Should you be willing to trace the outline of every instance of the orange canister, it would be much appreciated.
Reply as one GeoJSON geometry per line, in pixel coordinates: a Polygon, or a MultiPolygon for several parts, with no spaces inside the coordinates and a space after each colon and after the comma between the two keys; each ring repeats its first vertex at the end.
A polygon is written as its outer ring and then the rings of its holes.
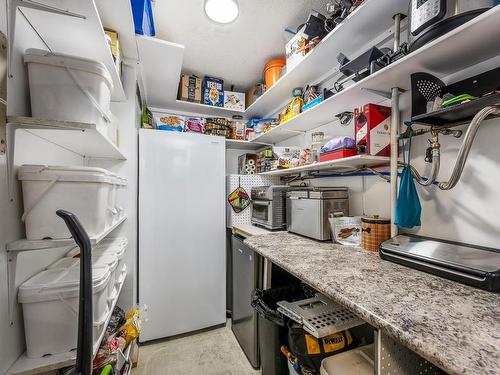
{"type": "Polygon", "coordinates": [[[362,248],[367,251],[378,252],[380,244],[385,241],[391,238],[391,224],[389,219],[384,219],[377,216],[373,216],[369,217],[364,217],[361,219],[362,225],[362,248]]]}
{"type": "Polygon", "coordinates": [[[282,68],[286,65],[286,61],[282,57],[277,59],[273,59],[268,61],[265,65],[264,69],[264,73],[265,83],[268,89],[276,82],[279,80],[282,68]]]}

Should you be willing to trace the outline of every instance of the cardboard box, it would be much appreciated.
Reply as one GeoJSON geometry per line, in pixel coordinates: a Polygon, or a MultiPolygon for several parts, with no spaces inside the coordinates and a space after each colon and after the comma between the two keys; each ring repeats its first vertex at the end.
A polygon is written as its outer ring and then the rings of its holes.
{"type": "Polygon", "coordinates": [[[306,54],[305,52],[300,51],[300,48],[304,46],[307,42],[307,36],[304,32],[305,26],[286,44],[285,48],[286,62],[286,68],[288,73],[290,71],[303,60],[306,54]]]}
{"type": "Polygon", "coordinates": [[[373,104],[366,104],[366,105],[356,108],[354,113],[355,135],[356,146],[358,150],[364,148],[367,155],[378,156],[390,156],[390,138],[391,116],[391,108],[373,104]]]}
{"type": "Polygon", "coordinates": [[[224,108],[225,108],[238,111],[244,111],[245,109],[245,95],[244,93],[229,91],[224,91],[224,108]]]}
{"type": "Polygon", "coordinates": [[[185,127],[185,117],[173,114],[161,113],[154,113],[154,117],[156,124],[156,128],[160,130],[172,131],[183,132],[185,127]]]}
{"type": "Polygon", "coordinates": [[[255,84],[257,85],[252,86],[250,90],[248,90],[245,96],[246,102],[246,108],[248,108],[251,104],[255,102],[255,100],[263,94],[266,90],[265,84],[261,83],[255,84]]]}
{"type": "Polygon", "coordinates": [[[205,76],[203,80],[203,104],[221,107],[225,106],[224,105],[224,98],[223,81],[222,79],[206,76],[205,76]]]}
{"type": "Polygon", "coordinates": [[[258,155],[254,154],[247,153],[247,154],[240,155],[238,158],[238,174],[245,175],[258,173],[257,168],[258,159],[258,155]]]}
{"type": "Polygon", "coordinates": [[[112,54],[118,74],[121,78],[122,64],[123,59],[119,40],[119,36],[117,32],[113,30],[109,29],[104,29],[105,34],[111,39],[111,43],[110,46],[112,54]]]}
{"type": "Polygon", "coordinates": [[[180,100],[198,103],[201,103],[201,79],[194,75],[182,74],[180,80],[178,94],[178,99],[180,100]]]}

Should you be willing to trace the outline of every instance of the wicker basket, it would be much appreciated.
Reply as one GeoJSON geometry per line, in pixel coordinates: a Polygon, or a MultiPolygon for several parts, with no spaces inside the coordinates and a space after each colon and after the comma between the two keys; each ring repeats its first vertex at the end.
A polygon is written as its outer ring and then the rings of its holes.
{"type": "Polygon", "coordinates": [[[374,252],[378,252],[380,244],[386,240],[390,239],[391,235],[391,227],[390,220],[388,219],[379,218],[377,215],[372,217],[365,217],[361,219],[362,223],[362,246],[365,250],[374,252]]]}

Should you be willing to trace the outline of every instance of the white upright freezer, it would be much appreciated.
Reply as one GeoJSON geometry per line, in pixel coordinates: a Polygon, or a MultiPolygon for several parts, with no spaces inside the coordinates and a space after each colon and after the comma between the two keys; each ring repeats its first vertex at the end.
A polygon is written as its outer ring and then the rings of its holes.
{"type": "Polygon", "coordinates": [[[147,341],[184,333],[224,323],[226,310],[225,201],[225,142],[223,138],[197,134],[141,129],[139,133],[139,231],[138,282],[139,304],[147,307],[147,320],[143,325],[141,341],[147,341]]]}

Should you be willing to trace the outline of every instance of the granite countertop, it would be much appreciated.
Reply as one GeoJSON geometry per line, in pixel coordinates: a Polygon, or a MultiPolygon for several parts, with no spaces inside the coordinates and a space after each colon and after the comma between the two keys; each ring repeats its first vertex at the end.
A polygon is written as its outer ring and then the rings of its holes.
{"type": "Polygon", "coordinates": [[[370,253],[358,248],[335,245],[330,242],[319,242],[285,232],[280,232],[261,236],[253,236],[244,241],[254,250],[310,285],[333,300],[348,308],[365,320],[437,366],[452,374],[469,374],[500,375],[500,295],[484,291],[383,260],[375,253],[370,253]]]}

